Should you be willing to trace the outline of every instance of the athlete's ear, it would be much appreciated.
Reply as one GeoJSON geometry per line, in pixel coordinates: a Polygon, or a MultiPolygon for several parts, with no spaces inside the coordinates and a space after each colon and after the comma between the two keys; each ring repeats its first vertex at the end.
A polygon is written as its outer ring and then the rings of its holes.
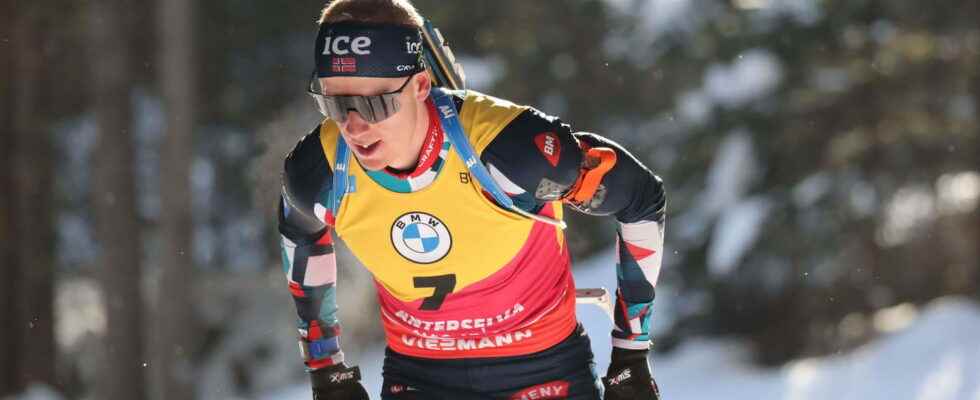
{"type": "Polygon", "coordinates": [[[423,71],[422,73],[418,73],[412,78],[415,80],[415,84],[417,88],[415,92],[415,96],[418,101],[423,102],[428,98],[431,90],[431,80],[427,72],[423,71]]]}

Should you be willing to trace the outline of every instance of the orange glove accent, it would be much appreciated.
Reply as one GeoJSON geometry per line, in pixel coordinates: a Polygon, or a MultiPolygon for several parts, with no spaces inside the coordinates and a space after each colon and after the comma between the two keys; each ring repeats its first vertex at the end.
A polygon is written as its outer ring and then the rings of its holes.
{"type": "Polygon", "coordinates": [[[580,205],[591,200],[598,189],[604,175],[615,166],[617,159],[617,155],[613,149],[606,147],[588,148],[585,154],[578,178],[566,195],[562,197],[562,201],[575,204],[580,205]]]}

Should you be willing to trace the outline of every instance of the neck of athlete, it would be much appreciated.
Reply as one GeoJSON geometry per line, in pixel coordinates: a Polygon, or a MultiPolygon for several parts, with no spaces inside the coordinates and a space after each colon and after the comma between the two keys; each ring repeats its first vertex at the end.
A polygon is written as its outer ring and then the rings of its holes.
{"type": "Polygon", "coordinates": [[[430,122],[428,104],[428,100],[416,104],[415,110],[415,120],[411,135],[412,139],[406,149],[400,149],[399,153],[387,167],[397,171],[412,171],[417,167],[422,149],[428,135],[430,127],[430,122]]]}

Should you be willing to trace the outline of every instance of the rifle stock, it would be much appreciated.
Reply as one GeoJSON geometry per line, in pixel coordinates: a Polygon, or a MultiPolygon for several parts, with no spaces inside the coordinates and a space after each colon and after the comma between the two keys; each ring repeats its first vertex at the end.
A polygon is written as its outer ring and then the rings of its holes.
{"type": "Polygon", "coordinates": [[[423,38],[423,55],[428,66],[429,72],[434,81],[435,86],[440,86],[455,90],[460,90],[465,89],[465,75],[461,65],[456,62],[455,57],[441,33],[429,20],[426,20],[421,31],[423,38]]]}

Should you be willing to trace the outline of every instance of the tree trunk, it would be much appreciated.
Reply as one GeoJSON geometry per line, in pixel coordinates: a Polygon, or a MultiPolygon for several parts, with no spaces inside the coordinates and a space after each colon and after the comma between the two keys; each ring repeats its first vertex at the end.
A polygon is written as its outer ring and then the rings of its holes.
{"type": "MultiPolygon", "coordinates": [[[[14,58],[12,54],[11,29],[13,22],[13,5],[9,2],[1,2],[0,7],[0,105],[0,143],[0,187],[13,189],[12,171],[13,143],[11,139],[13,131],[12,113],[8,105],[13,104],[12,87],[14,80],[12,69],[14,58]]],[[[3,270],[6,274],[5,279],[0,280],[0,321],[16,321],[14,313],[15,290],[20,278],[16,276],[20,268],[16,261],[16,238],[13,219],[14,215],[12,196],[6,194],[15,192],[5,190],[5,195],[0,195],[0,260],[3,260],[3,270]]],[[[0,398],[15,393],[16,345],[12,329],[0,329],[0,370],[0,398]]]]}
{"type": "Polygon", "coordinates": [[[16,5],[10,46],[13,54],[10,88],[10,125],[13,131],[8,136],[10,156],[9,197],[13,240],[9,245],[12,249],[15,275],[9,284],[15,286],[11,289],[13,318],[6,324],[12,336],[14,368],[14,390],[21,390],[34,382],[55,386],[56,346],[54,339],[53,286],[54,277],[53,186],[53,148],[39,99],[41,83],[45,75],[46,66],[43,59],[43,51],[49,35],[42,25],[42,9],[34,3],[25,2],[16,5]]]}
{"type": "Polygon", "coordinates": [[[193,160],[193,139],[195,98],[194,94],[193,41],[193,2],[189,0],[159,0],[157,17],[160,51],[158,58],[160,85],[164,99],[166,127],[161,154],[161,229],[163,244],[160,265],[162,269],[156,319],[154,351],[155,399],[192,399],[194,395],[193,368],[192,357],[196,348],[193,342],[197,325],[193,314],[192,289],[194,271],[191,238],[193,233],[190,188],[190,165],[193,160]]]}
{"type": "MultiPolygon", "coordinates": [[[[976,60],[972,83],[972,96],[974,101],[975,115],[974,125],[980,125],[980,108],[980,72],[977,72],[976,68],[980,68],[980,55],[977,55],[976,60]]],[[[975,280],[974,284],[975,290],[974,296],[980,300],[980,250],[974,245],[972,261],[975,280]]],[[[975,222],[973,225],[974,238],[973,243],[980,243],[980,207],[976,207],[973,212],[975,222]]],[[[980,171],[980,134],[975,131],[974,135],[975,147],[975,157],[974,158],[976,165],[974,165],[975,171],[980,171]]],[[[974,15],[980,17],[980,6],[974,3],[972,9],[974,15]]]]}
{"type": "Polygon", "coordinates": [[[135,182],[134,138],[130,129],[132,125],[132,111],[130,96],[132,81],[129,60],[127,17],[123,0],[91,0],[87,8],[88,41],[91,64],[93,98],[99,134],[93,168],[93,200],[96,230],[101,249],[99,275],[107,310],[107,330],[104,338],[102,368],[99,372],[95,398],[108,400],[145,399],[144,369],[147,361],[142,356],[143,336],[142,321],[143,301],[140,288],[141,268],[141,227],[137,210],[135,182]]]}

